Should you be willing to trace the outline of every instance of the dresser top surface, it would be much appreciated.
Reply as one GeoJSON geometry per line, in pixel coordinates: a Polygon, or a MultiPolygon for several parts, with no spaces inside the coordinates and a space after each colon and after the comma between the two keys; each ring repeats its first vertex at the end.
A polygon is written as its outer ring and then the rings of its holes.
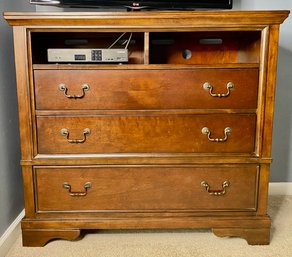
{"type": "Polygon", "coordinates": [[[257,11],[229,11],[182,11],[136,12],[8,12],[4,13],[4,17],[11,26],[52,26],[56,25],[61,26],[72,26],[87,25],[92,26],[96,25],[119,26],[133,26],[137,27],[142,26],[151,26],[155,25],[164,26],[180,26],[180,24],[188,24],[192,26],[204,26],[209,27],[221,25],[220,26],[260,25],[281,24],[289,15],[289,10],[257,11]]]}

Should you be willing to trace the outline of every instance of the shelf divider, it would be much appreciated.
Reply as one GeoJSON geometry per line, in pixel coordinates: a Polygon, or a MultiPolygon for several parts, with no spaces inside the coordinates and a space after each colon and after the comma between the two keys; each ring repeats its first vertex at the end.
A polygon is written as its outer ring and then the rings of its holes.
{"type": "Polygon", "coordinates": [[[149,64],[149,32],[145,32],[144,35],[144,64],[149,64]]]}

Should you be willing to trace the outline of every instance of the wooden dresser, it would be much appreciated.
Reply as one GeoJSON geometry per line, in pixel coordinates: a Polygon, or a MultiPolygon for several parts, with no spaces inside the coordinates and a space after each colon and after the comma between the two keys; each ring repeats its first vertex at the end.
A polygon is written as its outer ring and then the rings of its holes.
{"type": "Polygon", "coordinates": [[[43,13],[4,13],[5,18],[13,28],[14,36],[22,157],[21,162],[23,175],[26,215],[22,222],[23,246],[41,246],[55,238],[76,239],[82,229],[143,229],[210,228],[218,236],[239,236],[246,239],[249,244],[269,244],[271,219],[267,216],[267,205],[269,174],[271,159],[271,147],[279,26],[288,17],[289,11],[200,11],[194,12],[43,13]],[[73,55],[79,62],[62,61],[48,62],[47,50],[56,48],[67,49],[128,49],[129,61],[120,63],[102,62],[98,63],[82,62],[83,55],[73,55]]]}

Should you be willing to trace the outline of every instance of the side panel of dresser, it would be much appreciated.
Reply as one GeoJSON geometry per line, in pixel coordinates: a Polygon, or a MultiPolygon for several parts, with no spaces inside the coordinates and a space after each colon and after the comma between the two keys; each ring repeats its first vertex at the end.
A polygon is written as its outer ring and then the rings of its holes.
{"type": "MultiPolygon", "coordinates": [[[[279,29],[279,25],[272,25],[264,29],[262,33],[263,40],[262,49],[261,67],[260,88],[259,100],[258,113],[261,118],[258,121],[259,142],[258,147],[259,158],[271,160],[272,132],[273,125],[274,105],[276,78],[276,71],[278,51],[279,29]]],[[[262,165],[259,186],[260,184],[259,193],[258,215],[265,215],[267,212],[268,188],[270,168],[270,164],[262,165]]]]}
{"type": "MultiPolygon", "coordinates": [[[[33,157],[33,149],[34,141],[33,143],[32,115],[30,91],[30,68],[28,63],[27,42],[27,37],[26,28],[22,26],[14,26],[13,29],[14,37],[15,61],[16,71],[17,91],[18,99],[19,121],[20,136],[21,148],[21,161],[31,162],[33,157]]],[[[31,218],[35,216],[34,190],[33,189],[33,180],[32,165],[25,165],[27,166],[22,166],[22,170],[24,186],[25,212],[26,217],[31,218]]]]}

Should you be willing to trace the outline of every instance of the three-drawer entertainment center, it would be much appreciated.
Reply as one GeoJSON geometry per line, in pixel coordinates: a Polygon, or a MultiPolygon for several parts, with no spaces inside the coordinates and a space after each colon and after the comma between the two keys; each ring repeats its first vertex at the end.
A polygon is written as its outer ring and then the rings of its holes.
{"type": "Polygon", "coordinates": [[[79,236],[81,230],[96,229],[146,229],[209,228],[218,236],[238,236],[246,239],[249,244],[269,244],[271,221],[267,214],[268,183],[269,179],[279,26],[288,17],[289,11],[201,11],[163,12],[4,13],[8,23],[13,26],[21,143],[21,161],[24,185],[25,207],[25,217],[22,221],[23,245],[28,246],[42,246],[52,239],[61,238],[72,240],[79,236]],[[48,49],[117,49],[128,49],[128,61],[118,62],[83,62],[83,55],[78,55],[74,61],[48,61],[48,49]]]}

